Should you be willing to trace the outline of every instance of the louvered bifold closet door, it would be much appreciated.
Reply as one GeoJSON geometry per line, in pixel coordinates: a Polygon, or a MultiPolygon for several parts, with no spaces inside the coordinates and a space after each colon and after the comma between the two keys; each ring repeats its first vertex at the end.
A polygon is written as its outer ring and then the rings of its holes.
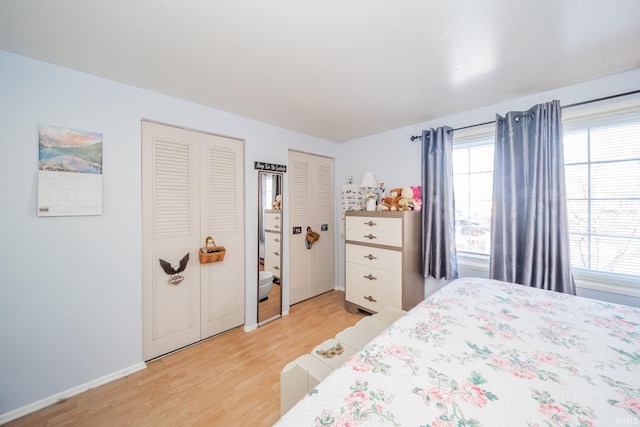
{"type": "Polygon", "coordinates": [[[201,227],[205,236],[209,235],[213,237],[217,245],[226,247],[226,255],[222,262],[211,263],[202,266],[202,296],[201,300],[202,320],[202,334],[204,338],[220,333],[240,325],[244,322],[244,187],[242,170],[243,162],[243,141],[207,134],[206,143],[202,145],[201,170],[205,171],[201,193],[202,206],[201,217],[201,227]]]}
{"type": "Polygon", "coordinates": [[[335,285],[334,196],[333,159],[298,152],[289,151],[290,221],[289,248],[290,305],[333,289],[335,285]],[[305,243],[307,226],[321,235],[309,250],[305,243]],[[301,230],[299,234],[294,233],[297,227],[301,230]]]}
{"type": "Polygon", "coordinates": [[[200,271],[196,249],[200,242],[198,170],[198,138],[179,129],[143,122],[142,161],[143,201],[142,205],[143,227],[143,323],[144,359],[148,360],[200,340],[200,271]],[[178,274],[184,279],[178,284],[170,283],[171,276],[161,268],[160,260],[164,260],[175,268],[188,253],[190,258],[186,268],[178,274]]]}
{"type": "Polygon", "coordinates": [[[309,160],[299,152],[290,152],[289,157],[290,218],[289,253],[289,303],[294,304],[310,297],[310,252],[305,245],[306,227],[311,225],[310,189],[310,181],[309,160]],[[301,233],[293,233],[296,227],[301,233]]]}
{"type": "Polygon", "coordinates": [[[143,271],[143,353],[146,361],[241,325],[244,321],[244,222],[243,141],[165,125],[142,121],[143,271]],[[199,251],[208,236],[212,236],[217,244],[226,248],[224,261],[206,264],[199,263],[199,251]],[[172,280],[172,274],[167,274],[161,266],[160,259],[165,260],[175,269],[180,268],[180,262],[187,253],[189,258],[186,268],[178,273],[183,280],[172,280]]]}
{"type": "Polygon", "coordinates": [[[310,285],[310,293],[314,296],[334,289],[335,285],[335,237],[334,180],[333,159],[318,156],[314,165],[314,179],[315,187],[313,191],[314,196],[311,200],[314,214],[312,223],[313,230],[320,232],[321,238],[312,246],[316,253],[312,255],[310,267],[311,280],[310,285]]]}

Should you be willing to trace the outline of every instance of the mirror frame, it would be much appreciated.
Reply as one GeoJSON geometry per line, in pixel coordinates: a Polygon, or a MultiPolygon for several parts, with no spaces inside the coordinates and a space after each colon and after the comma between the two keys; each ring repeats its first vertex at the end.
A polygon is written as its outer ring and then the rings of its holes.
{"type": "MultiPolygon", "coordinates": [[[[273,284],[273,286],[278,286],[280,291],[280,300],[277,314],[261,319],[260,310],[260,280],[259,278],[261,253],[260,255],[261,236],[263,231],[266,233],[264,223],[264,211],[273,207],[271,205],[263,207],[263,195],[264,189],[262,184],[264,176],[269,175],[280,176],[280,194],[284,197],[284,174],[280,172],[264,171],[258,171],[258,247],[257,274],[257,292],[256,296],[257,304],[257,325],[260,326],[282,317],[282,293],[283,274],[282,263],[283,253],[283,231],[281,231],[280,242],[280,263],[279,267],[280,271],[279,280],[279,284],[273,284]]],[[[284,205],[281,201],[280,212],[284,213],[284,205]]],[[[281,218],[281,224],[284,223],[283,218],[281,218]]]]}

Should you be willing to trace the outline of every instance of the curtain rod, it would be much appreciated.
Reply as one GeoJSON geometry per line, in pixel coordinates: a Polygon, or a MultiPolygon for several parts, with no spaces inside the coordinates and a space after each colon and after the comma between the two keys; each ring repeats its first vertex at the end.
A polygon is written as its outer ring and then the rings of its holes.
{"type": "MultiPolygon", "coordinates": [[[[627,92],[589,100],[575,103],[560,107],[561,109],[574,107],[596,102],[603,101],[629,95],[640,93],[640,90],[636,90],[627,92]]],[[[471,128],[490,124],[495,123],[495,120],[461,127],[453,129],[453,131],[462,130],[471,128]]],[[[417,139],[422,139],[422,135],[415,136],[411,136],[411,141],[415,141],[417,139]]]]}

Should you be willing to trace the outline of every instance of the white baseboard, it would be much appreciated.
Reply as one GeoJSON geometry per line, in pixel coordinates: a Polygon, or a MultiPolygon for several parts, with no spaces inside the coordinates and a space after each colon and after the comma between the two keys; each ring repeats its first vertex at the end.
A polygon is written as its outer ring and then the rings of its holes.
{"type": "Polygon", "coordinates": [[[137,364],[96,379],[48,397],[39,401],[32,403],[0,415],[0,424],[4,424],[21,417],[81,393],[118,379],[125,377],[133,373],[146,368],[147,366],[143,361],[137,364]]]}

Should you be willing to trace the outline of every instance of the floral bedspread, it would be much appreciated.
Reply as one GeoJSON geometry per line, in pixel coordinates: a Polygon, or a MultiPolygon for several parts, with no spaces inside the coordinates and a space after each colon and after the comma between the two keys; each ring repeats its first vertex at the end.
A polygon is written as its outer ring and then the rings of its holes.
{"type": "Polygon", "coordinates": [[[354,426],[358,425],[447,427],[452,426],[611,426],[640,425],[640,309],[530,288],[519,285],[483,279],[458,279],[423,301],[348,360],[344,366],[336,370],[278,421],[276,426],[354,426]]]}

